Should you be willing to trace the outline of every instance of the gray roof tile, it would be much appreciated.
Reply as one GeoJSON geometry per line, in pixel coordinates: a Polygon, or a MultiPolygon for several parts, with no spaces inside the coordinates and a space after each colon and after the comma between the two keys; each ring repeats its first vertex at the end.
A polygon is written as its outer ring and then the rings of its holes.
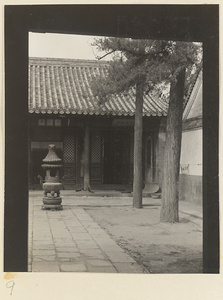
{"type": "MultiPolygon", "coordinates": [[[[135,92],[133,88],[127,93],[113,95],[110,100],[103,104],[99,105],[91,90],[90,83],[93,77],[98,74],[102,74],[106,77],[107,62],[99,61],[64,59],[30,58],[29,63],[29,112],[34,113],[63,114],[106,115],[133,116],[135,104],[135,92]]],[[[167,116],[168,103],[157,97],[156,99],[150,95],[144,95],[143,115],[148,116],[167,116]]]]}

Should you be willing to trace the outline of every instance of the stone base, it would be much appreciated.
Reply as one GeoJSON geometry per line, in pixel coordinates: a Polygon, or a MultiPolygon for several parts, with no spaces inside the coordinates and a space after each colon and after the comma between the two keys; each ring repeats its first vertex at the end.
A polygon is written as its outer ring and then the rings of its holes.
{"type": "Polygon", "coordinates": [[[43,210],[63,210],[63,206],[61,205],[49,205],[43,204],[42,207],[43,210]]]}
{"type": "Polygon", "coordinates": [[[62,200],[62,198],[60,197],[43,197],[43,204],[50,205],[57,205],[61,204],[62,200]]]}
{"type": "Polygon", "coordinates": [[[61,204],[62,200],[62,198],[60,197],[43,197],[43,202],[42,209],[46,209],[50,210],[48,209],[55,210],[62,210],[63,208],[61,204]]]}

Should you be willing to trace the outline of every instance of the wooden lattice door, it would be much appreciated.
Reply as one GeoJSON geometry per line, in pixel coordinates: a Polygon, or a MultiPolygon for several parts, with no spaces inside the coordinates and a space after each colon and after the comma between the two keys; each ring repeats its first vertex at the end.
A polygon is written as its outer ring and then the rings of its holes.
{"type": "Polygon", "coordinates": [[[71,133],[64,136],[63,147],[63,152],[64,172],[64,180],[63,180],[65,188],[72,188],[76,183],[76,137],[75,133],[71,133]]]}
{"type": "Polygon", "coordinates": [[[103,181],[103,161],[102,156],[103,152],[102,145],[102,133],[99,131],[94,131],[96,132],[91,132],[90,139],[90,174],[91,184],[101,184],[103,181]]]}

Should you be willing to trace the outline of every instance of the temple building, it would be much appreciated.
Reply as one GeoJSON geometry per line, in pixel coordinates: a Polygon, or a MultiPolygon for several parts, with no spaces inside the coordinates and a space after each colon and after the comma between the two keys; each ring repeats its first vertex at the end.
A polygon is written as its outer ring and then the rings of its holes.
{"type": "MultiPolygon", "coordinates": [[[[46,155],[49,144],[55,143],[58,155],[63,161],[63,168],[60,175],[63,179],[63,185],[65,189],[80,189],[83,185],[84,151],[84,140],[89,132],[88,150],[90,155],[90,187],[99,189],[105,187],[117,189],[124,189],[132,186],[133,178],[134,122],[135,101],[134,88],[130,92],[112,96],[107,102],[99,105],[91,90],[91,82],[94,77],[100,74],[106,76],[107,62],[99,61],[64,59],[38,58],[29,58],[29,65],[29,163],[30,167],[29,174],[29,185],[32,190],[40,188],[38,175],[44,176],[41,166],[42,160],[46,155]]],[[[165,143],[165,132],[168,103],[164,98],[149,94],[144,96],[143,117],[143,183],[149,183],[154,182],[162,186],[162,176],[163,154],[165,143]]],[[[187,94],[187,103],[193,93],[191,89],[187,94]]]]}

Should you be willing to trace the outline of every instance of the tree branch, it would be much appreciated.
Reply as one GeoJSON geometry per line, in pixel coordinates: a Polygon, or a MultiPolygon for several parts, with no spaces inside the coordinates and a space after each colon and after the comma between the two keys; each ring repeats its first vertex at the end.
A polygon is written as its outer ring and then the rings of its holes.
{"type": "Polygon", "coordinates": [[[120,47],[120,48],[112,50],[104,55],[100,57],[95,57],[99,60],[100,60],[109,55],[117,51],[126,52],[136,57],[141,57],[139,58],[143,57],[145,58],[152,57],[150,58],[157,56],[155,55],[163,54],[163,51],[160,51],[152,53],[138,53],[122,47],[120,47]]]}
{"type": "Polygon", "coordinates": [[[118,50],[116,49],[114,50],[113,50],[100,57],[97,56],[96,58],[99,60],[100,60],[109,55],[115,52],[116,51],[118,50]]]}

